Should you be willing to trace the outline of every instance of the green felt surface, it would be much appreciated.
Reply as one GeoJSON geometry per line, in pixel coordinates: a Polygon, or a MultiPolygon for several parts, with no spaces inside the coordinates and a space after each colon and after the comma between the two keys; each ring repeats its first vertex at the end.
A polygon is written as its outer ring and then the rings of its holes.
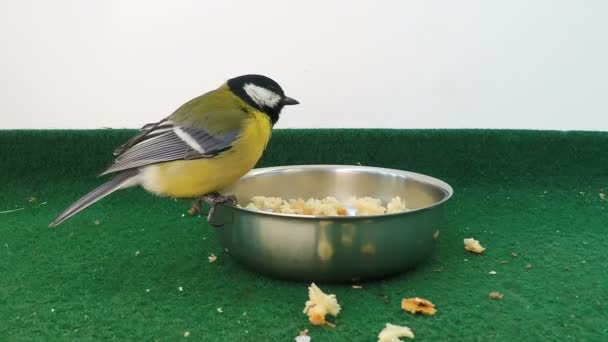
{"type": "Polygon", "coordinates": [[[347,285],[319,284],[326,292],[335,293],[343,309],[334,329],[310,326],[302,310],[307,297],[307,284],[270,279],[241,268],[220,247],[211,228],[200,218],[182,217],[190,203],[155,197],[135,188],[116,193],[53,230],[46,227],[60,210],[101,182],[95,175],[112,160],[111,149],[131,136],[133,130],[98,130],[90,131],[0,131],[0,210],[25,209],[0,215],[0,341],[87,340],[173,341],[182,339],[204,341],[292,341],[300,329],[308,328],[313,341],[374,341],[386,322],[410,326],[419,341],[608,341],[608,204],[599,194],[608,192],[608,133],[595,132],[499,131],[475,130],[282,130],[275,132],[261,166],[311,163],[356,164],[391,167],[429,174],[451,183],[456,193],[446,208],[446,220],[437,250],[428,262],[403,275],[353,288],[347,285]],[[400,299],[413,296],[425,297],[435,303],[439,312],[433,317],[412,316],[400,310],[400,299]],[[463,249],[462,238],[477,237],[487,249],[483,255],[472,255],[463,249]],[[487,298],[490,291],[503,292],[504,298],[498,301],[487,298]],[[208,262],[210,252],[219,256],[215,263],[208,262]]]}

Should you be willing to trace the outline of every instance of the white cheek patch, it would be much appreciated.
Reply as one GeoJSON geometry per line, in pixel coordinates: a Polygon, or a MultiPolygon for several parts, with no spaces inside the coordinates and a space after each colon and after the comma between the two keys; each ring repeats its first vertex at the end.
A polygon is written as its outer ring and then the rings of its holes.
{"type": "Polygon", "coordinates": [[[243,88],[252,100],[261,107],[265,106],[267,107],[274,108],[278,104],[281,99],[281,96],[269,90],[250,83],[245,84],[243,88]]]}

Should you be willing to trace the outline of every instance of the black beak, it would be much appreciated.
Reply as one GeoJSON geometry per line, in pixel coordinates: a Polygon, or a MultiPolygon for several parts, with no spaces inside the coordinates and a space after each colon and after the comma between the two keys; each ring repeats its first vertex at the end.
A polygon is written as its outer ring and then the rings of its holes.
{"type": "Polygon", "coordinates": [[[292,98],[288,97],[284,97],[282,100],[282,104],[285,105],[296,105],[300,102],[292,98]]]}

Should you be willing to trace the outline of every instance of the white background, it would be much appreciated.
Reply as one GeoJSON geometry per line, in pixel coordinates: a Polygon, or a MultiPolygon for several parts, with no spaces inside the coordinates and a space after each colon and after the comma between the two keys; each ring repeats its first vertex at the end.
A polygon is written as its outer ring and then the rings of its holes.
{"type": "Polygon", "coordinates": [[[520,128],[608,130],[608,1],[509,0],[413,1],[278,1],[171,1],[1,0],[0,5],[0,128],[67,128],[134,127],[163,118],[187,100],[220,85],[227,78],[246,73],[264,73],[281,83],[287,94],[301,101],[302,105],[286,108],[277,127],[493,128],[520,128]]]}

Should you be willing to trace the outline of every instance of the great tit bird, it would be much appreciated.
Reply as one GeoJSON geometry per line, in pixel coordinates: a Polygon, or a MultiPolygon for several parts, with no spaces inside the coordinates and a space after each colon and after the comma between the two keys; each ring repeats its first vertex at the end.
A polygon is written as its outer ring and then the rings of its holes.
{"type": "Polygon", "coordinates": [[[218,88],[186,102],[168,117],[158,122],[145,125],[138,134],[114,151],[115,160],[101,175],[114,174],[112,178],[68,207],[49,226],[56,226],[77,213],[117,190],[140,185],[146,190],[158,195],[176,198],[198,198],[210,194],[215,194],[215,203],[228,200],[216,193],[234,183],[254,167],[265,149],[270,138],[272,129],[278,120],[281,111],[285,105],[297,105],[298,101],[285,95],[283,90],[273,79],[260,75],[244,75],[229,80],[218,88]]]}

